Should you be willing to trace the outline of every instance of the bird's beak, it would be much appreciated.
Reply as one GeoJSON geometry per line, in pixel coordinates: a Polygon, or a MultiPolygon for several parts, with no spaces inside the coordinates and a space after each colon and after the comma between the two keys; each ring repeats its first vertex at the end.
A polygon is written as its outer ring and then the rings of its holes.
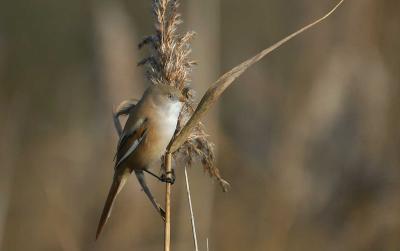
{"type": "Polygon", "coordinates": [[[180,102],[184,103],[186,100],[184,96],[182,95],[180,95],[179,100],[180,102]]]}

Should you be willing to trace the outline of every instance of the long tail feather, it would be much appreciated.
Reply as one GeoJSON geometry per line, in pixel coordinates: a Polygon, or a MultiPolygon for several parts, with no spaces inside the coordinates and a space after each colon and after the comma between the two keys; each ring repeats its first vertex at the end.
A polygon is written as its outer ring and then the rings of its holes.
{"type": "Polygon", "coordinates": [[[136,176],[143,190],[151,202],[154,207],[159,213],[164,221],[165,221],[165,212],[163,208],[158,204],[151,192],[147,185],[143,171],[135,171],[136,176]]]}
{"type": "Polygon", "coordinates": [[[107,220],[110,215],[112,207],[114,203],[116,197],[124,185],[127,177],[123,176],[119,176],[115,175],[110,189],[108,195],[107,199],[104,206],[100,220],[98,226],[96,234],[96,240],[97,240],[107,220]]]}

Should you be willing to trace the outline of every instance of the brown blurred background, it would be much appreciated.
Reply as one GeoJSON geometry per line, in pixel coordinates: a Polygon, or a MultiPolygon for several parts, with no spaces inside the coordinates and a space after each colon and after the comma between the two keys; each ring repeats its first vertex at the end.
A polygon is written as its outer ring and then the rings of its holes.
{"type": "MultiPolygon", "coordinates": [[[[189,170],[201,251],[205,250],[208,237],[211,251],[226,250],[310,250],[400,250],[400,53],[400,2],[396,0],[347,0],[337,13],[322,24],[281,48],[245,73],[224,95],[205,121],[212,140],[216,143],[218,163],[224,177],[231,182],[232,190],[226,194],[196,166],[189,170]]],[[[117,138],[111,119],[112,108],[125,98],[139,98],[147,84],[136,64],[147,53],[138,51],[136,45],[141,38],[153,32],[149,0],[54,1],[12,0],[0,2],[0,250],[9,251],[32,250],[162,250],[163,225],[133,177],[119,197],[111,218],[98,242],[94,242],[95,230],[113,173],[113,156],[117,138]]],[[[193,86],[200,97],[208,86],[222,73],[330,9],[336,1],[254,0],[182,0],[183,29],[195,30],[198,34],[193,44],[193,57],[199,63],[193,74],[193,86]]],[[[173,187],[173,250],[193,250],[182,167],[177,167],[177,184],[173,187]]],[[[148,177],[158,201],[163,201],[163,185],[148,177]]]]}

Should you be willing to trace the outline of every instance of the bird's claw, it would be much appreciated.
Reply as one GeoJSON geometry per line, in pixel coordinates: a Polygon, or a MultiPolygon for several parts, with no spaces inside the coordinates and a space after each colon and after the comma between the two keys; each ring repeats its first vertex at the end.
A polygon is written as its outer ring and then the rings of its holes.
{"type": "Polygon", "coordinates": [[[171,184],[172,186],[175,182],[176,178],[175,173],[173,168],[171,171],[167,172],[166,173],[161,175],[160,180],[160,181],[171,184]]]}

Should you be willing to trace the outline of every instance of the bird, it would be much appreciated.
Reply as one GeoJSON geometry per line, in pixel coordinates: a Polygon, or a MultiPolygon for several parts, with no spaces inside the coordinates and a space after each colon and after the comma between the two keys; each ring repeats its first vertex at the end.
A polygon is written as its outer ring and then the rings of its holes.
{"type": "MultiPolygon", "coordinates": [[[[96,233],[97,240],[109,216],[115,200],[131,173],[135,172],[136,176],[144,191],[151,201],[153,205],[163,217],[165,213],[155,200],[148,189],[144,179],[144,171],[151,173],[148,170],[151,164],[161,158],[174,134],[177,126],[179,115],[186,99],[177,88],[166,84],[154,84],[146,89],[142,97],[137,104],[129,106],[125,111],[128,116],[127,120],[119,138],[115,157],[114,174],[113,179],[99,222],[96,233]]],[[[166,179],[162,181],[171,182],[173,181],[166,179]]]]}
{"type": "MultiPolygon", "coordinates": [[[[129,115],[130,111],[135,107],[139,100],[133,99],[129,99],[121,102],[113,112],[113,119],[115,128],[118,136],[121,136],[123,130],[121,124],[119,116],[125,116],[129,115]]],[[[163,208],[157,203],[148,186],[144,176],[143,172],[139,171],[136,171],[135,174],[143,190],[155,208],[160,214],[164,221],[165,219],[165,212],[163,208]]],[[[168,179],[164,176],[159,177],[148,170],[144,170],[153,176],[162,181],[168,181],[168,179]]],[[[172,183],[174,180],[174,172],[172,172],[172,183]]]]}

